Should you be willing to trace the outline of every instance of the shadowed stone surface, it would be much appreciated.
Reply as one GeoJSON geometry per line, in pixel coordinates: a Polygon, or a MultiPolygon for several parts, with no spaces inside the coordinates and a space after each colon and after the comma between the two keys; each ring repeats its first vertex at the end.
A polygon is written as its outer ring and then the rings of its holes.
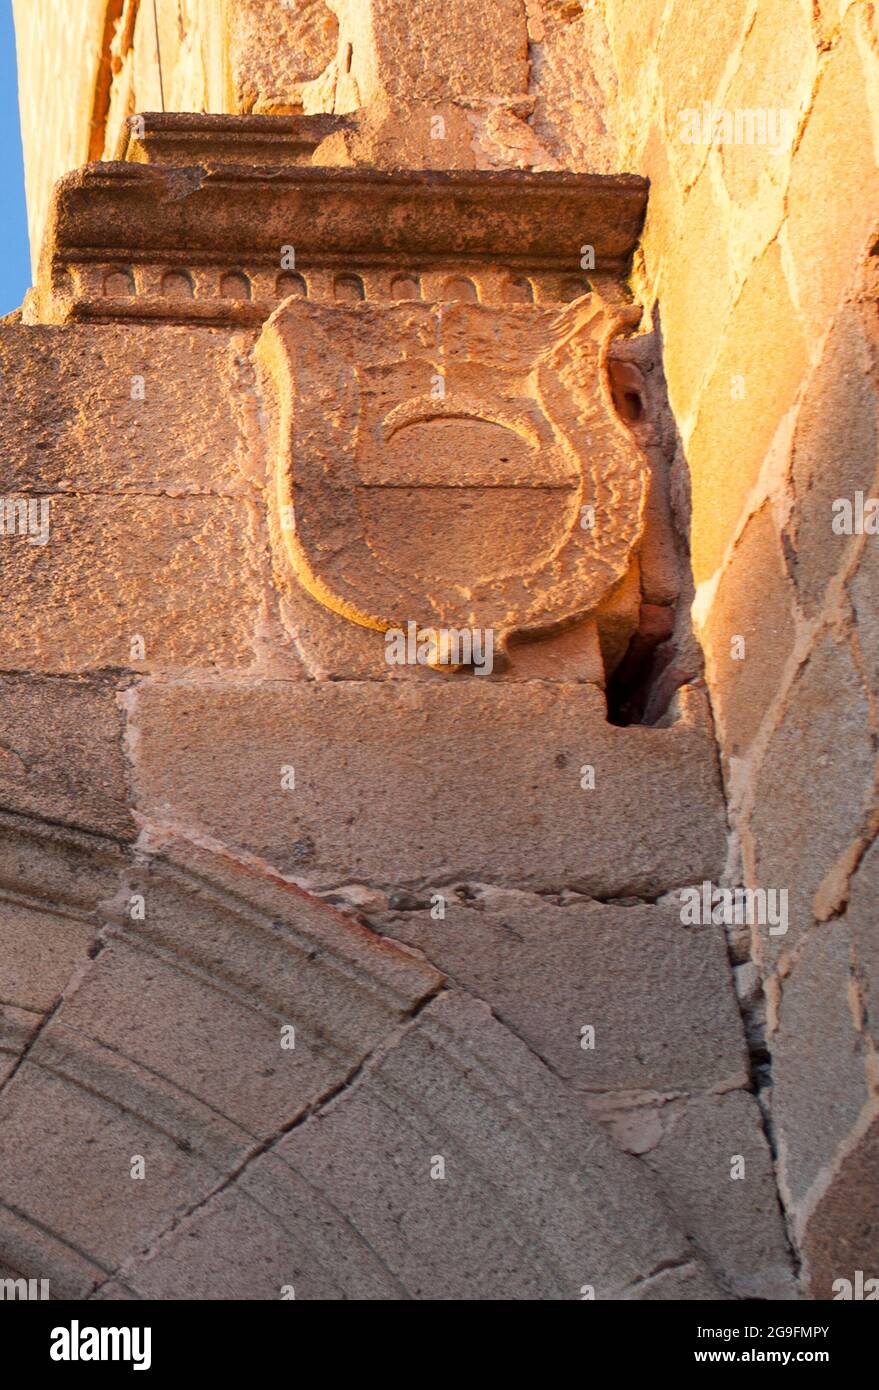
{"type": "Polygon", "coordinates": [[[140,749],[136,778],[141,806],[156,821],[187,819],[215,837],[241,846],[313,887],[351,880],[399,883],[499,877],[521,886],[572,886],[605,894],[650,893],[720,873],[725,843],[724,819],[701,698],[692,691],[687,717],[670,729],[617,729],[606,724],[601,693],[589,686],[507,687],[473,678],[411,686],[406,694],[383,683],[141,686],[133,714],[140,749]],[[246,769],[236,780],[236,802],[225,800],[231,769],[246,769]],[[595,766],[595,790],[580,787],[583,765],[595,766]],[[282,769],[295,767],[295,789],[282,789],[282,769]]]}
{"type": "Polygon", "coordinates": [[[96,924],[54,912],[39,912],[11,902],[4,902],[0,914],[0,999],[21,1008],[43,1012],[51,1008],[63,991],[77,962],[85,962],[97,932],[96,924]]]}
{"type": "MultiPolygon", "coordinates": [[[[579,1298],[582,1284],[593,1283],[597,1298],[618,1295],[662,1266],[692,1260],[685,1241],[671,1228],[639,1165],[619,1154],[592,1121],[571,1107],[565,1090],[479,1003],[450,992],[432,1003],[342,1093],[279,1141],[270,1156],[254,1159],[235,1186],[221,1193],[159,1244],[151,1256],[122,1270],[122,1281],[145,1297],[161,1288],[166,1296],[277,1297],[280,1285],[294,1282],[297,1298],[372,1296],[406,1298],[579,1298]],[[256,1285],[223,1254],[241,1230],[249,1249],[264,1256],[256,1285]],[[442,1158],[446,1176],[431,1179],[431,1164],[442,1158]]],[[[713,1297],[709,1280],[703,1275],[701,1297],[713,1297]]]]}
{"type": "Polygon", "coordinates": [[[648,1166],[660,1180],[676,1216],[729,1296],[750,1299],[790,1299],[798,1296],[776,1188],[768,1144],[761,1129],[759,1109],[753,1097],[742,1090],[729,1094],[693,1100],[677,1119],[672,1119],[661,1143],[644,1157],[648,1166]]]}
{"type": "Polygon", "coordinates": [[[489,890],[464,907],[451,898],[444,920],[432,920],[429,912],[394,913],[375,919],[387,936],[416,947],[461,986],[488,1002],[497,1015],[563,1078],[581,1090],[681,1091],[746,1084],[747,1072],[740,1017],[734,1000],[722,928],[684,928],[674,907],[605,905],[582,902],[559,907],[519,893],[489,890]],[[595,1048],[581,1048],[581,1027],[595,1028],[595,1048]]]}
{"type": "Polygon", "coordinates": [[[863,1041],[855,1029],[850,1000],[850,932],[843,918],[815,926],[782,990],[779,1031],[774,1041],[775,1075],[772,1103],[773,1117],[780,1130],[780,1169],[787,1193],[794,1202],[800,1203],[835,1153],[840,1138],[850,1131],[868,1098],[864,1064],[863,1041]],[[813,1023],[816,1018],[822,1019],[820,1031],[813,1023]]]}
{"type": "MultiPolygon", "coordinates": [[[[390,913],[374,919],[388,935],[416,947],[448,974],[450,982],[476,995],[562,1079],[588,1096],[613,1138],[630,1153],[641,1154],[685,1231],[711,1267],[720,1287],[733,1297],[791,1298],[795,1289],[768,1148],[756,1102],[746,1090],[748,1074],[741,1020],[734,998],[724,936],[720,928],[685,928],[675,906],[606,905],[574,901],[563,908],[524,894],[476,886],[465,907],[452,897],[443,920],[415,911],[390,913]],[[731,1160],[738,1153],[745,1158],[745,1180],[731,1182],[731,1160]],[[595,1030],[585,1049],[580,1036],[585,1024],[595,1030]]],[[[641,1296],[661,1296],[645,1287],[641,1296]]]]}
{"type": "MultiPolygon", "coordinates": [[[[593,1283],[598,1297],[672,1297],[677,1284],[651,1286],[658,1271],[676,1268],[695,1297],[717,1295],[637,1161],[624,1156],[527,1047],[475,1000],[447,988],[434,968],[310,899],[294,886],[178,844],[134,870],[126,885],[140,890],[144,914],[126,923],[112,910],[95,955],[72,972],[57,1006],[0,1090],[0,1230],[8,1259],[38,1259],[55,1287],[79,1297],[91,1291],[166,1297],[278,1297],[282,1286],[295,1282],[298,1297],[579,1297],[582,1283],[593,1283]],[[281,1048],[281,1025],[295,1019],[296,1047],[281,1048]],[[430,1177],[438,1157],[446,1162],[445,1178],[430,1177]],[[14,1160],[24,1147],[34,1151],[27,1166],[14,1160]]],[[[51,944],[36,918],[32,934],[51,944]]]]}
{"type": "Polygon", "coordinates": [[[126,862],[123,852],[113,841],[0,811],[0,890],[6,898],[30,904],[38,909],[84,916],[95,913],[117,893],[126,862]]]}
{"type": "Polygon", "coordinates": [[[876,1173],[879,1166],[879,1119],[874,1117],[871,1125],[840,1161],[834,1180],[820,1200],[810,1218],[804,1249],[808,1287],[813,1298],[826,1299],[835,1297],[834,1281],[842,1278],[854,1283],[858,1269],[868,1278],[876,1276],[876,1253],[879,1248],[879,1208],[876,1195],[876,1173]]]}
{"type": "Polygon", "coordinates": [[[867,702],[848,648],[827,633],[799,672],[787,696],[785,712],[768,746],[756,785],[757,801],[749,825],[755,841],[757,880],[762,886],[788,889],[790,901],[790,926],[786,935],[769,936],[765,928],[759,933],[762,952],[771,959],[781,950],[791,950],[813,919],[816,895],[826,874],[863,830],[866,807],[871,800],[875,758],[869,727],[867,702]],[[797,834],[793,834],[784,812],[793,802],[798,808],[797,834]]]}
{"type": "Polygon", "coordinates": [[[41,815],[51,820],[128,839],[134,838],[136,829],[127,804],[127,784],[123,755],[124,717],[112,681],[45,678],[23,675],[0,675],[0,804],[7,810],[41,815]]]}
{"type": "Polygon", "coordinates": [[[875,1043],[879,1046],[879,916],[875,907],[879,899],[879,841],[875,841],[865,854],[853,878],[845,920],[850,930],[853,953],[853,966],[863,1001],[863,1024],[875,1043]]]}

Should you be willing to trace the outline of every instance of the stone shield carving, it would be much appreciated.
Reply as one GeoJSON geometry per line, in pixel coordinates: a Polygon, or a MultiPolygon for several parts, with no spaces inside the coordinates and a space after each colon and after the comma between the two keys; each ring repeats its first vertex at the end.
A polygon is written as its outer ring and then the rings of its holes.
{"type": "Polygon", "coordinates": [[[624,572],[640,532],[646,485],[642,455],[615,413],[605,372],[608,343],[621,326],[620,317],[594,294],[565,309],[497,308],[467,302],[367,304],[345,307],[289,300],[268,320],[259,343],[257,358],[273,380],[277,412],[276,496],[285,556],[300,581],[322,603],[353,621],[380,630],[414,621],[425,627],[492,628],[499,639],[587,614],[624,572]]]}

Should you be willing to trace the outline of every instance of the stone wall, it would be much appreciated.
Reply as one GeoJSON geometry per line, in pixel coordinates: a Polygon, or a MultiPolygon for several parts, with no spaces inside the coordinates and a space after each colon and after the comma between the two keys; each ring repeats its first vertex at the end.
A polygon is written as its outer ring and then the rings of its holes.
{"type": "Polygon", "coordinates": [[[791,921],[786,937],[755,934],[754,953],[764,978],[773,1069],[771,1112],[781,1192],[811,1291],[827,1297],[831,1280],[876,1261],[876,1189],[864,1180],[877,1146],[876,1002],[877,926],[867,907],[876,878],[875,764],[877,720],[876,540],[868,534],[837,535],[832,528],[834,499],[875,495],[877,483],[877,234],[879,230],[879,27],[873,5],[856,3],[709,3],[675,0],[630,5],[609,0],[603,9],[618,85],[614,109],[621,167],[649,175],[652,187],[635,286],[661,325],[668,392],[691,474],[694,613],[705,653],[731,817],[745,884],[789,889],[791,921]],[[682,114],[705,104],[745,121],[779,113],[777,144],[727,142],[696,144],[682,114]]]}
{"type": "MultiPolygon", "coordinates": [[[[364,111],[359,131],[334,135],[322,161],[616,171],[646,174],[652,180],[647,220],[631,283],[644,308],[642,327],[660,333],[670,403],[690,481],[694,615],[703,647],[732,829],[727,880],[790,892],[790,930],[778,939],[757,928],[750,949],[764,988],[742,985],[756,1055],[769,1048],[772,1084],[763,1093],[788,1223],[811,1293],[828,1297],[830,1280],[876,1264],[875,1171],[879,1138],[876,1045],[879,940],[870,890],[879,880],[874,789],[879,673],[876,541],[867,533],[835,534],[833,501],[876,492],[877,279],[879,104],[879,20],[865,0],[504,0],[493,9],[490,43],[470,0],[305,0],[292,5],[240,0],[225,18],[219,0],[159,0],[165,108],[259,113],[364,111]],[[442,117],[444,139],[432,139],[431,117],[442,117]]],[[[29,204],[35,255],[53,180],[89,157],[113,155],[126,115],[160,103],[151,4],[78,2],[73,25],[47,0],[16,0],[29,204]]],[[[266,643],[256,578],[245,568],[255,607],[244,630],[218,616],[227,607],[210,574],[202,581],[217,607],[216,659],[250,676],[248,642],[266,643]]],[[[244,506],[236,500],[187,501],[196,552],[208,554],[197,529],[209,523],[240,539],[245,528],[218,515],[244,506]]],[[[46,673],[104,666],[113,640],[95,619],[92,659],[57,649],[40,658],[46,673]]],[[[147,685],[131,696],[159,750],[171,688],[147,685]]],[[[176,639],[202,652],[205,631],[195,619],[178,627],[176,639]]],[[[180,765],[181,797],[197,790],[204,771],[180,765]]],[[[149,650],[162,650],[161,626],[149,650]]]]}

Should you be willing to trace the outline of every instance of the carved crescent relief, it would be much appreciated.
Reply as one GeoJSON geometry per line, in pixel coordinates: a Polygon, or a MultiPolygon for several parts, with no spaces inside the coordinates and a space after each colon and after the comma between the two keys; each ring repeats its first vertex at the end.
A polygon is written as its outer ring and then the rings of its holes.
{"type": "Polygon", "coordinates": [[[498,308],[470,303],[369,303],[346,308],[289,299],[270,317],[261,336],[256,357],[273,382],[277,405],[275,483],[285,561],[317,600],[355,623],[382,630],[415,621],[419,626],[493,629],[500,644],[512,634],[587,615],[625,572],[641,529],[646,490],[644,460],[613,406],[606,370],[607,346],[624,321],[594,293],[561,312],[530,307],[498,308]]]}

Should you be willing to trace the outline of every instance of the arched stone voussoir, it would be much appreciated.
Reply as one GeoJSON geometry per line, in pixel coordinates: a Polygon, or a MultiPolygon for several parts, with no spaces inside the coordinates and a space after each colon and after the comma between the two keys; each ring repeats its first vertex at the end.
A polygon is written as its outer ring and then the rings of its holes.
{"type": "Polygon", "coordinates": [[[31,816],[0,810],[0,1089],[10,1081],[48,1016],[57,1006],[76,969],[87,961],[95,946],[104,919],[103,908],[117,895],[127,863],[125,848],[115,840],[43,821],[31,816]]]}
{"type": "Polygon", "coordinates": [[[59,975],[56,997],[39,1013],[0,1085],[0,1262],[50,1280],[68,1296],[84,1295],[215,1190],[306,1113],[342,1087],[379,1045],[441,988],[444,977],[417,955],[389,944],[291,885],[214,853],[175,842],[154,855],[127,856],[110,842],[36,823],[18,826],[6,842],[0,889],[14,883],[15,908],[32,949],[62,924],[85,933],[59,975]]]}
{"type": "Polygon", "coordinates": [[[233,1179],[158,1240],[146,1257],[129,1262],[98,1296],[191,1299],[551,1299],[612,1298],[718,1298],[716,1286],[665,1209],[642,1165],[620,1153],[574,1095],[478,1001],[458,991],[444,991],[376,1052],[346,1087],[245,1164],[233,1179]]]}

